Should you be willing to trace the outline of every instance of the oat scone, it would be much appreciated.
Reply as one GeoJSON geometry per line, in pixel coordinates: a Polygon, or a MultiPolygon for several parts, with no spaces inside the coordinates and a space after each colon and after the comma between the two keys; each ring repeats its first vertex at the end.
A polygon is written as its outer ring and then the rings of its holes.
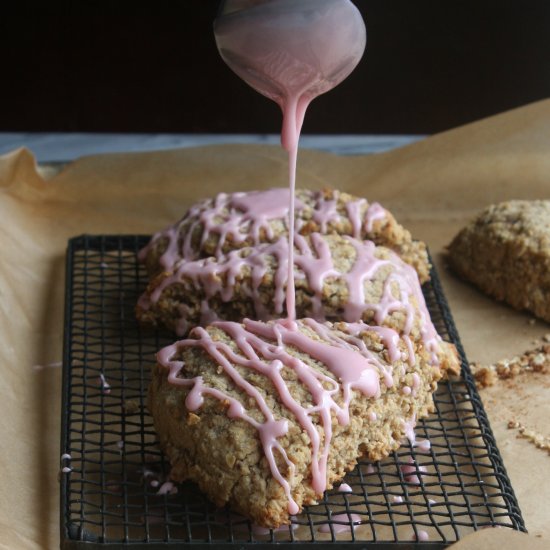
{"type": "Polygon", "coordinates": [[[335,326],[302,319],[293,327],[282,321],[265,323],[244,320],[244,324],[224,322],[192,330],[191,337],[159,351],[150,387],[148,401],[161,447],[172,464],[171,477],[174,481],[193,480],[218,507],[227,504],[259,525],[274,528],[286,523],[306,505],[312,504],[354,467],[361,455],[373,460],[380,460],[399,447],[418,419],[433,411],[432,394],[441,375],[440,369],[430,361],[430,354],[420,345],[411,346],[390,329],[342,323],[335,326]]]}
{"type": "MultiPolygon", "coordinates": [[[[288,236],[288,214],[290,191],[282,188],[256,192],[221,194],[212,199],[202,201],[191,207],[179,222],[154,235],[150,242],[140,253],[140,259],[144,261],[151,277],[166,270],[172,270],[175,263],[183,259],[191,261],[230,252],[236,249],[274,242],[282,236],[288,236]]],[[[416,269],[422,283],[428,280],[430,268],[425,243],[413,240],[410,233],[397,222],[391,213],[377,203],[370,203],[365,199],[330,189],[319,191],[300,189],[296,191],[296,229],[299,234],[308,235],[314,232],[349,235],[359,239],[368,239],[393,250],[416,269]]]]}
{"type": "Polygon", "coordinates": [[[453,240],[448,249],[448,261],[452,269],[461,277],[473,283],[486,293],[499,300],[503,301],[520,310],[528,310],[538,317],[550,322],[550,201],[536,200],[512,200],[488,207],[463,229],[458,234],[453,240]]]}
{"type": "MultiPolygon", "coordinates": [[[[458,372],[458,360],[450,345],[442,342],[431,322],[416,272],[393,252],[370,241],[363,241],[335,234],[325,235],[314,233],[307,237],[297,236],[294,255],[295,293],[296,314],[298,318],[311,317],[318,321],[343,321],[351,323],[360,321],[392,328],[409,340],[420,341],[441,361],[446,370],[458,372]]],[[[136,313],[139,320],[146,323],[163,324],[183,337],[195,326],[205,326],[215,320],[240,321],[246,317],[265,321],[287,315],[285,303],[288,273],[288,244],[282,236],[277,242],[233,251],[226,255],[193,262],[181,261],[173,272],[165,272],[156,277],[139,300],[136,313]]]]}

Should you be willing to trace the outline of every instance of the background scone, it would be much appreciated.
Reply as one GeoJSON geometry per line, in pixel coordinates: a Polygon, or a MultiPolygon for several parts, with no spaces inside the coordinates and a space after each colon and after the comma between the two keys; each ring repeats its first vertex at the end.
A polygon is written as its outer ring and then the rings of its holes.
{"type": "Polygon", "coordinates": [[[513,200],[488,207],[463,229],[459,232],[450,245],[448,251],[448,262],[452,269],[461,277],[473,283],[486,293],[521,310],[529,310],[538,317],[550,322],[550,201],[537,200],[535,201],[513,200]]]}
{"type": "Polygon", "coordinates": [[[265,323],[246,321],[244,325],[227,322],[193,330],[190,338],[160,350],[149,391],[149,406],[162,448],[172,464],[171,476],[175,481],[194,480],[217,506],[229,505],[261,526],[274,527],[290,522],[290,516],[299,512],[304,505],[314,504],[321,495],[355,466],[358,458],[364,455],[373,461],[381,459],[400,446],[404,436],[411,433],[416,420],[433,410],[432,395],[442,373],[422,347],[412,348],[394,333],[393,337],[378,328],[339,325],[338,329],[330,325],[298,320],[297,330],[285,328],[284,322],[265,323]]]}
{"type": "MultiPolygon", "coordinates": [[[[265,191],[219,194],[215,198],[202,201],[191,207],[180,221],[153,236],[150,242],[140,253],[140,259],[144,262],[151,277],[165,270],[171,270],[174,264],[182,259],[190,261],[226,253],[236,249],[275,242],[282,236],[288,236],[288,214],[290,194],[289,189],[278,188],[265,191]]],[[[298,189],[296,193],[296,231],[303,236],[313,233],[349,235],[359,239],[368,239],[393,250],[415,268],[422,283],[428,280],[430,268],[425,243],[413,240],[410,233],[397,222],[391,213],[378,204],[332,189],[317,191],[298,189]]]]}

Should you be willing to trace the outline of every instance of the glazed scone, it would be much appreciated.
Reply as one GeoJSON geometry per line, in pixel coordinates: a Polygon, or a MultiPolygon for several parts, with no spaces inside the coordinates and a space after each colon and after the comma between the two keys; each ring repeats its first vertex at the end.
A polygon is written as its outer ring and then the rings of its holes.
{"type": "Polygon", "coordinates": [[[259,525],[274,528],[290,522],[290,516],[300,512],[303,506],[313,504],[364,456],[371,460],[380,460],[399,447],[405,435],[410,434],[416,420],[433,410],[432,394],[441,375],[440,368],[430,363],[430,354],[420,345],[412,348],[391,329],[345,324],[334,326],[301,319],[294,328],[280,321],[267,323],[247,321],[243,324],[222,322],[192,331],[190,338],[159,351],[149,390],[148,402],[161,447],[171,462],[171,478],[176,481],[191,480],[219,507],[227,504],[259,525]]]}
{"type": "MultiPolygon", "coordinates": [[[[314,233],[307,237],[297,236],[294,249],[295,298],[297,317],[312,317],[318,320],[364,321],[379,324],[384,320],[394,328],[402,329],[407,322],[417,331],[417,324],[414,320],[419,306],[418,298],[422,296],[416,273],[394,253],[385,247],[377,247],[372,241],[363,241],[335,234],[325,235],[314,233]]],[[[276,243],[259,245],[231,251],[227,254],[194,261],[181,261],[174,266],[174,270],[161,273],[150,284],[138,302],[137,315],[141,321],[156,323],[161,322],[181,336],[197,325],[203,326],[216,319],[239,321],[246,317],[263,321],[286,316],[286,297],[288,274],[288,242],[282,235],[276,243]]]]}
{"type": "Polygon", "coordinates": [[[448,248],[448,261],[452,269],[461,277],[473,283],[490,296],[505,302],[518,309],[531,311],[535,316],[550,322],[550,201],[536,200],[514,200],[490,206],[459,232],[448,248]]]}
{"type": "MultiPolygon", "coordinates": [[[[236,249],[275,242],[282,236],[288,236],[289,190],[280,188],[257,192],[221,194],[212,199],[202,201],[191,207],[180,221],[153,236],[150,242],[140,253],[140,259],[145,263],[150,277],[173,268],[174,264],[183,259],[190,261],[226,253],[236,249]]],[[[377,203],[370,203],[365,199],[334,190],[315,191],[300,189],[296,191],[296,229],[299,234],[308,235],[314,232],[349,235],[359,239],[368,239],[392,249],[406,262],[415,268],[422,283],[429,280],[430,267],[425,244],[419,241],[413,241],[409,232],[397,223],[392,214],[377,203]]]]}
{"type": "MultiPolygon", "coordinates": [[[[447,356],[441,349],[443,344],[431,322],[416,272],[393,252],[370,241],[363,241],[335,234],[325,235],[314,233],[307,237],[297,236],[294,254],[295,296],[296,314],[298,318],[310,317],[318,321],[364,322],[393,328],[400,334],[417,341],[423,340],[425,347],[447,362],[447,356]]],[[[164,272],[155,278],[139,301],[136,310],[137,317],[143,322],[163,324],[183,337],[196,325],[204,326],[217,319],[236,321],[249,318],[265,321],[287,315],[285,303],[288,273],[288,244],[282,236],[277,242],[233,251],[226,255],[190,262],[181,260],[174,272],[164,272]]],[[[443,368],[456,371],[457,360],[443,368]]]]}

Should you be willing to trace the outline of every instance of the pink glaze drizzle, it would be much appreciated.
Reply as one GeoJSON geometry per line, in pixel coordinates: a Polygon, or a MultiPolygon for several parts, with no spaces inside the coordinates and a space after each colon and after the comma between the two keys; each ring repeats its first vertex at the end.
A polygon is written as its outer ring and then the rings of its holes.
{"type": "Polygon", "coordinates": [[[228,334],[238,347],[238,352],[234,351],[225,343],[212,339],[207,331],[199,327],[193,331],[194,338],[178,342],[161,350],[157,356],[158,362],[169,370],[168,379],[171,383],[192,388],[185,401],[187,409],[193,412],[202,406],[206,395],[228,404],[227,415],[247,422],[256,428],[273,477],[282,485],[289,502],[289,513],[297,513],[298,506],[291,496],[291,483],[294,473],[294,466],[278,439],[288,432],[288,420],[276,418],[260,392],[240,375],[235,365],[254,370],[264,375],[272,382],[282,403],[308,435],[312,448],[312,486],[319,495],[326,489],[326,468],[332,434],[332,412],[340,424],[345,425],[349,422],[349,406],[354,390],[370,398],[379,395],[379,370],[373,360],[352,349],[350,345],[340,345],[334,339],[329,342],[313,339],[302,332],[299,325],[313,327],[316,322],[310,319],[307,324],[279,321],[269,324],[246,320],[243,325],[230,322],[218,322],[214,325],[228,334]],[[182,361],[172,360],[177,351],[187,347],[200,347],[214,359],[237,386],[253,399],[265,419],[261,423],[248,414],[244,404],[221,391],[207,386],[200,376],[190,379],[178,376],[184,366],[182,361]],[[284,367],[293,369],[299,380],[311,393],[313,405],[306,408],[294,400],[281,372],[284,367]],[[328,377],[287,351],[289,345],[322,363],[335,377],[328,377]],[[274,458],[275,450],[282,457],[288,468],[287,480],[279,469],[274,458]],[[312,415],[318,416],[324,435],[322,439],[312,419],[312,415]],[[336,400],[337,395],[342,401],[341,406],[336,400]]]}
{"type": "Polygon", "coordinates": [[[361,214],[362,208],[367,201],[364,199],[359,199],[356,201],[351,201],[346,204],[346,208],[348,215],[350,221],[352,226],[352,236],[357,239],[361,238],[361,233],[362,223],[361,214]]]}
{"type": "Polygon", "coordinates": [[[326,200],[320,192],[318,195],[318,200],[312,217],[315,222],[319,225],[321,234],[325,234],[327,231],[327,227],[328,223],[336,221],[340,219],[340,216],[336,208],[337,201],[333,199],[331,200],[326,200]]]}
{"type": "MultiPolygon", "coordinates": [[[[254,246],[264,241],[272,241],[274,236],[270,222],[278,218],[288,224],[289,204],[291,196],[289,188],[274,188],[265,191],[239,192],[230,194],[220,193],[214,199],[202,201],[191,207],[179,222],[154,235],[149,243],[138,254],[139,261],[144,261],[150,249],[161,239],[166,239],[168,244],[159,261],[164,270],[169,269],[178,261],[182,259],[192,261],[200,258],[202,245],[208,240],[217,236],[216,256],[221,254],[224,247],[228,241],[236,248],[249,239],[254,246]],[[200,246],[195,245],[196,231],[200,231],[200,246]]],[[[295,205],[298,210],[305,206],[298,200],[295,205]]]]}
{"type": "Polygon", "coordinates": [[[365,231],[367,235],[373,231],[374,226],[374,222],[382,220],[386,218],[387,214],[386,210],[379,204],[379,203],[375,202],[370,204],[365,215],[364,220],[364,225],[365,231]]]}
{"type": "Polygon", "coordinates": [[[111,387],[109,383],[107,382],[105,377],[103,373],[99,373],[99,381],[102,392],[102,393],[107,395],[111,393],[111,387]]]}
{"type": "MultiPolygon", "coordinates": [[[[416,273],[412,267],[404,263],[392,252],[387,260],[376,257],[376,247],[372,241],[360,241],[351,237],[346,238],[355,250],[355,259],[349,271],[341,272],[336,269],[329,245],[321,234],[314,233],[308,238],[296,234],[292,251],[294,256],[290,255],[287,241],[283,236],[274,242],[238,250],[234,250],[216,259],[210,258],[180,262],[172,274],[164,278],[150,294],[144,293],[138,303],[141,308],[146,310],[159,300],[166,289],[185,278],[190,279],[194,287],[203,291],[206,297],[201,306],[201,324],[206,325],[217,319],[216,312],[209,307],[209,300],[218,295],[225,303],[233,300],[236,280],[245,269],[251,274],[250,299],[254,307],[256,317],[267,321],[272,315],[262,301],[261,287],[271,259],[275,264],[273,310],[276,315],[282,315],[286,296],[288,320],[295,320],[294,285],[288,283],[291,272],[297,277],[307,279],[311,294],[311,316],[320,321],[327,319],[323,303],[323,289],[331,279],[344,280],[348,289],[348,299],[344,306],[343,319],[350,324],[359,321],[370,311],[377,325],[383,325],[391,314],[398,311],[403,312],[405,320],[402,327],[409,363],[414,366],[415,357],[410,336],[416,317],[424,345],[431,354],[431,360],[436,365],[438,361],[437,352],[440,340],[431,321],[416,273]],[[366,299],[365,290],[368,281],[372,281],[380,269],[388,269],[380,299],[377,303],[371,303],[366,299]]],[[[380,326],[377,330],[381,338],[388,347],[391,362],[399,359],[401,353],[397,345],[399,335],[380,326]]],[[[187,308],[183,305],[180,309],[181,317],[176,326],[179,334],[184,334],[189,326],[186,320],[187,308]]],[[[419,375],[413,374],[413,388],[405,391],[416,392],[420,384],[419,375]]]]}
{"type": "Polygon", "coordinates": [[[156,493],[156,495],[168,495],[177,494],[178,490],[178,489],[172,481],[168,480],[163,483],[162,484],[156,493]]]}
{"type": "Polygon", "coordinates": [[[407,420],[402,420],[403,424],[405,437],[409,440],[410,444],[414,447],[416,444],[416,435],[414,431],[416,424],[416,414],[413,414],[411,418],[407,420]]]}
{"type": "Polygon", "coordinates": [[[407,420],[403,420],[403,423],[405,436],[409,441],[412,447],[418,449],[423,452],[428,452],[431,448],[431,442],[427,439],[422,440],[418,440],[414,431],[416,424],[416,413],[411,418],[407,420]]]}
{"type": "MultiPolygon", "coordinates": [[[[278,239],[270,224],[275,220],[281,220],[289,229],[290,193],[289,188],[275,188],[265,191],[239,192],[230,194],[222,193],[211,199],[202,201],[191,207],[180,221],[155,234],[147,245],[138,254],[139,260],[143,262],[156,243],[162,239],[168,242],[159,262],[164,270],[169,270],[180,260],[194,261],[204,256],[201,246],[207,241],[215,237],[217,241],[215,256],[219,256],[225,247],[241,248],[246,242],[254,246],[278,239]],[[201,235],[199,245],[193,240],[197,230],[201,235]]],[[[365,211],[364,207],[365,201],[361,199],[361,213],[354,206],[346,208],[347,215],[342,215],[336,210],[337,199],[327,199],[320,191],[304,191],[311,196],[312,206],[311,219],[317,223],[322,234],[330,232],[333,227],[345,225],[346,220],[351,224],[353,235],[361,239],[370,238],[374,222],[387,217],[387,211],[377,203],[371,203],[365,211]]],[[[296,212],[305,209],[305,204],[297,198],[295,205],[296,212]]]]}
{"type": "Polygon", "coordinates": [[[426,531],[422,530],[418,530],[417,534],[413,534],[413,538],[412,540],[422,541],[426,541],[430,540],[429,534],[426,531]]]}
{"type": "Polygon", "coordinates": [[[410,484],[415,485],[420,485],[420,477],[427,472],[426,466],[420,466],[416,464],[412,456],[408,459],[408,464],[400,466],[401,472],[403,473],[405,481],[410,484]]]}
{"type": "Polygon", "coordinates": [[[428,439],[424,439],[424,440],[417,441],[415,446],[421,451],[424,452],[428,452],[431,448],[431,443],[428,439]]]}

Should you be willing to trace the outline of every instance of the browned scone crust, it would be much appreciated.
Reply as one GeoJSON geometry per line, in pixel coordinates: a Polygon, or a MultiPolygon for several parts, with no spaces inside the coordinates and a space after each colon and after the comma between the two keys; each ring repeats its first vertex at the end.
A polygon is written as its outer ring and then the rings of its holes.
{"type": "MultiPolygon", "coordinates": [[[[153,370],[148,402],[162,449],[172,464],[171,476],[175,481],[192,480],[218,506],[229,504],[233,510],[245,515],[261,526],[274,527],[290,522],[287,499],[281,485],[274,479],[265,457],[256,429],[243,420],[228,418],[226,404],[207,396],[198,411],[190,412],[184,403],[190,389],[169,383],[165,366],[157,365],[153,370]]],[[[433,410],[432,394],[441,375],[438,368],[431,365],[421,345],[415,344],[416,364],[412,368],[406,361],[407,347],[401,339],[399,345],[404,357],[391,365],[394,385],[388,389],[381,380],[381,396],[369,398],[355,391],[350,407],[350,423],[342,425],[332,416],[333,434],[327,469],[327,489],[331,487],[356,465],[358,459],[363,456],[373,461],[382,459],[401,445],[407,422],[423,417],[433,410]],[[414,393],[403,392],[404,386],[413,386],[417,374],[421,381],[414,393]]],[[[296,469],[291,485],[292,497],[300,507],[315,503],[320,496],[311,487],[311,447],[309,438],[296,419],[280,402],[275,388],[269,380],[260,374],[238,367],[243,376],[261,392],[277,418],[288,420],[289,430],[279,440],[296,469]]],[[[263,417],[254,404],[202,347],[188,347],[177,351],[176,358],[185,362],[179,375],[187,379],[200,376],[206,384],[246,403],[250,415],[261,421],[263,417]]],[[[282,374],[294,398],[304,406],[312,404],[311,396],[291,368],[284,367],[282,374]]],[[[361,334],[362,339],[384,364],[389,366],[388,351],[376,332],[368,330],[361,334]]],[[[334,375],[321,363],[290,346],[289,352],[304,361],[313,368],[334,379],[334,375]]],[[[211,326],[206,329],[212,338],[225,341],[236,353],[239,349],[224,330],[211,326]]],[[[311,338],[319,339],[312,330],[300,323],[300,330],[311,338]]],[[[278,459],[280,472],[287,474],[284,462],[278,459]]],[[[317,417],[315,425],[322,431],[317,417]]]]}
{"type": "MultiPolygon", "coordinates": [[[[430,279],[430,266],[425,243],[412,239],[410,232],[400,225],[389,211],[375,205],[385,215],[373,219],[372,224],[364,223],[368,218],[368,210],[373,204],[364,199],[332,189],[317,191],[298,189],[295,197],[302,207],[296,210],[296,230],[304,236],[316,232],[326,234],[333,233],[353,236],[359,239],[369,240],[392,249],[406,262],[414,267],[422,284],[430,279]],[[323,220],[320,214],[322,206],[334,200],[334,214],[327,220],[323,220]],[[361,227],[354,227],[349,213],[353,210],[357,211],[361,227]]],[[[248,224],[242,224],[239,228],[241,237],[237,242],[229,232],[220,247],[220,233],[210,231],[204,239],[204,225],[200,220],[205,211],[211,209],[218,198],[203,201],[192,207],[180,221],[172,227],[155,235],[147,248],[144,260],[148,273],[152,277],[163,271],[171,269],[172,259],[168,266],[162,258],[170,243],[169,234],[175,232],[170,238],[177,238],[176,248],[180,251],[179,259],[198,259],[265,242],[274,242],[281,236],[288,236],[287,221],[281,218],[269,220],[269,235],[265,228],[261,228],[255,241],[248,224]],[[192,253],[192,257],[182,255],[185,239],[189,240],[189,248],[192,253]]],[[[229,208],[222,207],[212,221],[222,226],[230,218],[229,208]]]]}
{"type": "Polygon", "coordinates": [[[488,207],[457,234],[448,248],[448,263],[455,273],[479,287],[483,291],[498,300],[504,301],[519,310],[528,310],[538,317],[550,322],[550,201],[537,200],[533,201],[519,200],[512,200],[488,207]]]}

